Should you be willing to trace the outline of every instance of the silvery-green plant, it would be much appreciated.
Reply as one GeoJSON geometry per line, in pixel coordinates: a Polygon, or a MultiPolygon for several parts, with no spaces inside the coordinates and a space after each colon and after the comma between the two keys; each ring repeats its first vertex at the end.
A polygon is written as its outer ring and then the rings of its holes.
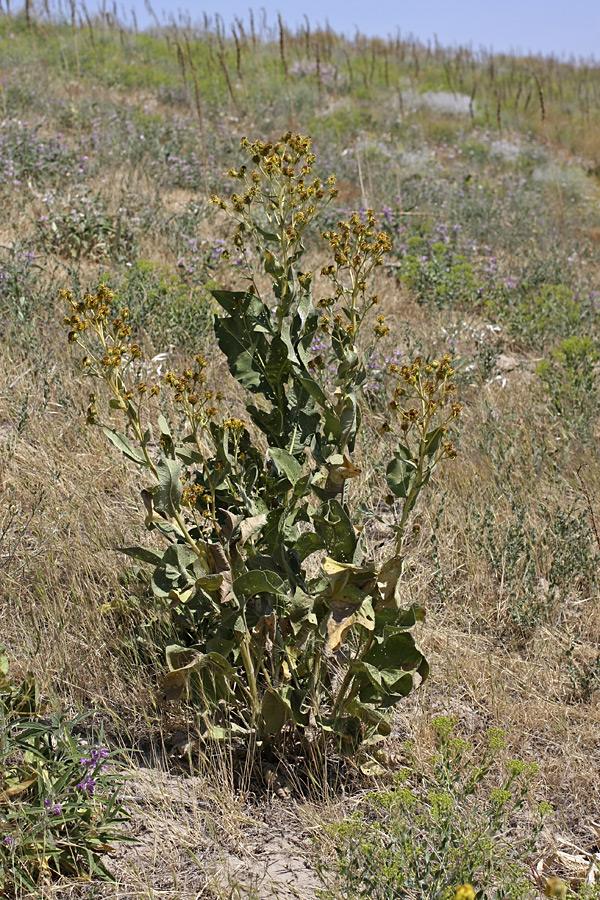
{"type": "Polygon", "coordinates": [[[233,241],[246,263],[240,291],[213,290],[221,312],[213,321],[216,338],[231,373],[245,392],[248,422],[222,411],[223,398],[206,386],[206,360],[201,356],[180,374],[168,372],[160,385],[145,382],[141,348],[131,340],[128,309],[117,310],[114,293],[103,286],[78,300],[67,291],[69,341],[84,350],[83,371],[108,387],[110,406],[125,418],[126,434],[99,416],[97,394],[91,395],[87,421],[100,424],[109,440],[149,478],[143,493],[147,528],[157,530],[169,541],[165,552],[127,547],[126,554],[155,566],[152,584],[155,595],[168,601],[190,642],[166,648],[169,671],[163,683],[167,697],[175,700],[187,691],[202,701],[207,732],[216,737],[239,733],[270,740],[293,728],[312,741],[332,734],[346,751],[389,732],[388,711],[428,674],[427,664],[410,631],[423,612],[415,606],[403,609],[401,586],[405,535],[411,512],[439,463],[457,456],[448,431],[460,414],[450,358],[389,367],[395,386],[382,432],[390,444],[389,458],[381,462],[398,516],[384,519],[394,537],[388,557],[379,565],[365,552],[361,513],[348,488],[363,477],[354,455],[362,424],[361,399],[369,357],[388,330],[383,317],[369,318],[379,299],[369,291],[370,278],[390,247],[388,236],[376,232],[373,212],[355,214],[324,235],[334,259],[320,269],[329,290],[315,303],[312,294],[313,273],[302,268],[304,234],[337,192],[333,176],[324,183],[314,176],[310,139],[288,133],[275,143],[241,141],[250,163],[228,173],[241,185],[230,199],[212,198],[237,224],[233,241]],[[155,407],[160,392],[184,415],[186,434],[177,437],[155,407]],[[321,371],[334,359],[335,375],[325,383],[321,371]]]}

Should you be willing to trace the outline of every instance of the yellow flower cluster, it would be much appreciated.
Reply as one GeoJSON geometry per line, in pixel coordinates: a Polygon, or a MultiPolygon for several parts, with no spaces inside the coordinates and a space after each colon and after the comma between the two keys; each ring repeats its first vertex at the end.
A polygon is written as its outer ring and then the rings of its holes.
{"type": "MultiPolygon", "coordinates": [[[[462,412],[462,404],[455,400],[456,385],[453,380],[455,373],[451,357],[445,354],[441,361],[436,359],[430,362],[425,362],[422,357],[416,357],[411,365],[404,365],[399,369],[397,365],[391,364],[387,371],[391,374],[400,373],[400,379],[394,391],[394,395],[388,406],[389,412],[395,414],[402,434],[406,437],[413,431],[418,440],[426,441],[432,429],[441,426],[443,436],[450,420],[459,418],[462,412]]],[[[448,459],[456,459],[457,452],[451,440],[440,442],[440,455],[448,459]]],[[[380,428],[380,434],[390,433],[393,429],[390,421],[385,421],[380,428]]]]}

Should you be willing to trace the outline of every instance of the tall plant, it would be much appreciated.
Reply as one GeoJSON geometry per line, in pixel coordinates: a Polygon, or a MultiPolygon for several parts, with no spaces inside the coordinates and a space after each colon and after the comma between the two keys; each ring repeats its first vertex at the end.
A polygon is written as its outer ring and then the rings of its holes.
{"type": "MultiPolygon", "coordinates": [[[[206,387],[206,361],[200,356],[180,374],[168,372],[161,385],[144,382],[142,350],[132,341],[127,309],[114,313],[115,295],[104,286],[78,300],[67,291],[69,340],[85,350],[84,372],[104,382],[111,396],[109,406],[123,414],[126,434],[101,421],[105,436],[149,477],[143,493],[147,528],[158,530],[169,542],[165,551],[126,547],[126,554],[154,565],[152,585],[156,597],[168,599],[192,643],[167,647],[166,697],[176,699],[187,690],[202,698],[206,729],[215,736],[244,732],[269,740],[294,727],[306,736],[333,734],[349,750],[389,732],[388,710],[428,674],[427,664],[409,631],[423,611],[402,605],[403,546],[410,514],[438,464],[456,456],[447,427],[460,415],[450,358],[390,368],[395,390],[382,432],[387,434],[391,456],[382,464],[398,515],[384,520],[395,536],[387,559],[379,565],[365,552],[361,511],[349,496],[349,484],[364,477],[353,456],[361,427],[361,391],[367,375],[366,361],[388,329],[382,316],[369,317],[379,298],[368,291],[371,277],[390,247],[388,236],[375,231],[374,213],[355,214],[324,235],[334,259],[320,270],[329,290],[315,303],[312,293],[313,273],[302,268],[305,232],[336,194],[335,179],[314,179],[310,139],[289,133],[274,143],[241,141],[250,163],[228,173],[241,187],[229,200],[211,198],[238,223],[234,240],[246,263],[246,284],[240,291],[212,291],[221,313],[214,320],[215,335],[232,374],[246,394],[248,422],[220,413],[222,397],[206,387]],[[185,435],[179,440],[155,408],[158,393],[164,391],[186,419],[185,435]],[[333,384],[324,377],[334,360],[333,384]]],[[[95,393],[90,400],[88,422],[100,422],[95,393]]]]}

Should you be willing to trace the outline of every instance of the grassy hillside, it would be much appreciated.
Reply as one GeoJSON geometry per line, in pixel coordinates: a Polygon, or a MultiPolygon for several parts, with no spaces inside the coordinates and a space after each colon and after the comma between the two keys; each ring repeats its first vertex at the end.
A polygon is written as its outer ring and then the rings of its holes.
{"type": "MultiPolygon", "coordinates": [[[[118,885],[55,880],[41,869],[36,897],[317,897],[319,865],[347,880],[329,887],[332,897],[396,896],[350,881],[335,862],[335,842],[353,860],[343,834],[325,828],[363,809],[368,857],[380,811],[360,805],[369,790],[387,797],[400,772],[445,790],[430,761],[440,736],[439,716],[456,717],[472,766],[482,763],[487,728],[506,733],[486,780],[497,786],[504,762],[517,757],[539,766],[526,801],[499,828],[510,844],[534,833],[538,802],[547,800],[555,808],[524,857],[532,872],[529,883],[506,871],[489,896],[535,896],[546,875],[558,875],[582,896],[594,896],[592,869],[600,816],[600,684],[599,511],[600,355],[600,69],[597,64],[479,54],[395,39],[344,39],[330,31],[267,28],[260,15],[233,28],[172,26],[141,34],[108,15],[92,20],[76,6],[66,19],[39,11],[0,17],[0,631],[15,681],[34,673],[41,715],[91,713],[74,733],[124,751],[117,764],[131,772],[122,793],[137,842],[105,860],[118,885]],[[318,175],[336,174],[339,193],[307,234],[307,260],[316,274],[329,259],[321,234],[354,211],[372,209],[392,248],[376,274],[375,289],[389,330],[370,359],[364,430],[352,462],[367,476],[349,502],[381,509],[388,490],[374,463],[384,454],[387,407],[383,386],[388,365],[451,356],[463,410],[458,458],[434,476],[424,505],[415,511],[403,587],[404,599],[427,609],[415,633],[431,665],[431,677],[397,707],[376,779],[332,758],[325,777],[306,782],[304,762],[290,759],[288,769],[250,769],[236,749],[198,741],[195,703],[164,700],[165,646],[183,639],[167,603],[159,604],[148,589],[150,568],[127,559],[117,548],[161,539],[146,534],[138,473],[86,418],[92,384],[66,342],[61,288],[79,296],[103,283],[116,292],[145,355],[149,383],[203,354],[209,383],[223,391],[225,407],[243,417],[244,400],[213,337],[211,288],[241,289],[241,268],[230,222],[208,200],[231,192],[227,171],[243,162],[240,139],[271,140],[289,130],[312,136],[318,175]]],[[[475,794],[455,814],[467,823],[494,818],[475,794]]],[[[19,795],[7,801],[0,771],[0,840],[19,795]]],[[[374,527],[367,540],[378,553],[390,537],[374,527]]],[[[422,833],[437,815],[425,792],[422,833]]],[[[451,865],[438,897],[455,887],[451,865]]]]}

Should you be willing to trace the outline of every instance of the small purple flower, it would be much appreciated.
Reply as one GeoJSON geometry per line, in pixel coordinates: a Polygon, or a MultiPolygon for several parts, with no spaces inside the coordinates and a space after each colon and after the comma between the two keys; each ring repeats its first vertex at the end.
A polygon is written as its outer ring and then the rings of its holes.
{"type": "Polygon", "coordinates": [[[77,784],[77,787],[91,795],[95,792],[96,781],[88,775],[77,784]]]}
{"type": "Polygon", "coordinates": [[[3,837],[2,843],[8,845],[10,845],[12,842],[12,838],[8,836],[4,838],[3,837]]]}

